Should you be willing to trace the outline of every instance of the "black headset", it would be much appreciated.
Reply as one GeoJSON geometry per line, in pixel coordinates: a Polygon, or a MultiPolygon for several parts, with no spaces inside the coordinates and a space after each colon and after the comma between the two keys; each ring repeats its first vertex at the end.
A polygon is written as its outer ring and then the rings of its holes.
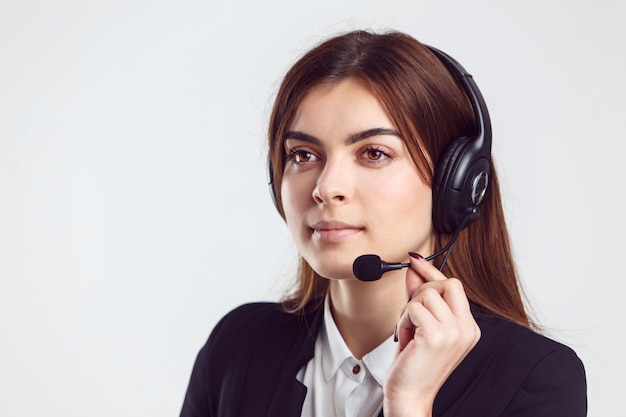
{"type": "MultiPolygon", "coordinates": [[[[478,129],[474,136],[462,137],[452,140],[442,155],[436,167],[432,190],[433,196],[433,207],[432,218],[435,229],[441,233],[457,233],[471,221],[477,219],[480,213],[478,207],[485,195],[488,186],[491,167],[491,153],[492,135],[490,119],[482,94],[470,74],[454,59],[438,49],[427,46],[430,51],[445,65],[449,72],[455,76],[463,87],[471,103],[478,129]]],[[[268,159],[268,173],[270,193],[275,206],[278,210],[277,201],[273,184],[273,169],[268,159]]]]}

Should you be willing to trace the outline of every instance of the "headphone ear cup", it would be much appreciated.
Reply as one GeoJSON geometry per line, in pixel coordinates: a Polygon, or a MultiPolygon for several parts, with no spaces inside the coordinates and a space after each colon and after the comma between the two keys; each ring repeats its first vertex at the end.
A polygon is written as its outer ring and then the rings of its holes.
{"type": "Polygon", "coordinates": [[[452,233],[460,226],[460,221],[453,221],[457,217],[456,208],[454,202],[457,198],[453,194],[451,183],[455,175],[459,162],[465,153],[465,149],[472,139],[468,137],[461,137],[451,142],[442,155],[436,167],[432,190],[433,198],[433,208],[432,217],[434,226],[436,230],[442,233],[452,233]]]}
{"type": "Polygon", "coordinates": [[[280,210],[279,208],[276,194],[274,188],[274,175],[273,168],[271,162],[271,161],[268,157],[267,166],[267,178],[270,195],[274,206],[280,214],[280,210]]]}

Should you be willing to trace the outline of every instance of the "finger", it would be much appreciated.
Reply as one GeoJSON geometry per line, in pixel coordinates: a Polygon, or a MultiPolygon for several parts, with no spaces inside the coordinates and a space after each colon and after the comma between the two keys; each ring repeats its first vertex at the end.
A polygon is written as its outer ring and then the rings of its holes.
{"type": "MultiPolygon", "coordinates": [[[[415,272],[415,274],[425,282],[433,283],[436,282],[450,282],[443,287],[436,286],[440,289],[441,295],[450,305],[455,315],[469,308],[469,303],[461,281],[455,278],[449,279],[433,265],[418,254],[413,253],[409,253],[411,266],[410,270],[415,272]]],[[[416,294],[417,290],[421,285],[409,287],[409,274],[407,271],[407,293],[410,299],[416,294]]]]}
{"type": "Polygon", "coordinates": [[[443,282],[439,281],[426,283],[419,288],[415,296],[407,305],[398,322],[398,340],[401,350],[413,339],[425,342],[432,347],[447,340],[453,339],[472,340],[472,347],[480,336],[480,331],[472,315],[467,299],[462,290],[462,286],[457,279],[452,278],[443,282]],[[448,300],[445,300],[443,294],[448,294],[448,300]]]}
{"type": "MultiPolygon", "coordinates": [[[[463,285],[460,280],[454,278],[450,278],[443,281],[433,281],[426,283],[418,288],[414,294],[412,300],[424,303],[428,302],[424,298],[427,291],[436,291],[448,310],[455,316],[459,317],[470,314],[469,301],[465,292],[463,285]]],[[[428,303],[428,308],[432,310],[436,317],[441,321],[449,317],[438,313],[446,313],[440,309],[442,305],[436,304],[432,304],[432,308],[428,303]],[[436,305],[439,309],[435,310],[436,305]]],[[[430,297],[430,304],[437,300],[435,297],[430,297]]]]}
{"type": "Polygon", "coordinates": [[[406,274],[406,279],[405,279],[407,299],[410,301],[415,293],[417,292],[418,288],[426,282],[413,268],[408,268],[406,274]]]}
{"type": "Polygon", "coordinates": [[[448,278],[432,264],[424,259],[421,255],[410,252],[410,260],[411,268],[415,270],[418,275],[428,282],[433,281],[442,281],[448,278]]]}
{"type": "Polygon", "coordinates": [[[424,331],[424,329],[437,325],[437,321],[428,310],[425,306],[420,303],[410,303],[399,318],[397,325],[397,336],[400,349],[404,349],[409,342],[413,339],[416,331],[424,331]]]}
{"type": "Polygon", "coordinates": [[[444,297],[446,291],[445,286],[446,282],[434,282],[425,284],[419,288],[410,302],[409,305],[417,303],[423,305],[438,323],[445,323],[453,321],[455,317],[454,313],[444,297]]]}
{"type": "Polygon", "coordinates": [[[452,329],[456,327],[458,320],[446,302],[441,295],[441,288],[435,288],[428,283],[418,290],[418,294],[408,303],[398,321],[398,337],[401,348],[412,338],[418,336],[417,332],[423,337],[427,334],[431,334],[436,329],[448,328],[452,329]]]}
{"type": "Polygon", "coordinates": [[[416,292],[417,290],[423,283],[431,281],[441,281],[446,279],[446,277],[420,255],[409,251],[410,259],[410,263],[411,267],[407,269],[406,280],[407,299],[410,300],[416,292]]]}

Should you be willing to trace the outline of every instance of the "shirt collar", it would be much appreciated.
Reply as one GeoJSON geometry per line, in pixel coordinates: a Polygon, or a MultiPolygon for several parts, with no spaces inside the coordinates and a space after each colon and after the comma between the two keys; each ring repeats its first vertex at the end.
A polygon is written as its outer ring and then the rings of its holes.
{"type": "Polygon", "coordinates": [[[350,358],[355,361],[363,363],[380,386],[382,386],[386,375],[397,353],[397,345],[391,336],[372,351],[367,354],[359,361],[354,358],[341,335],[335,323],[330,310],[330,297],[327,295],[324,304],[324,319],[322,328],[320,334],[320,340],[322,352],[322,366],[326,382],[331,379],[345,360],[350,358]]]}

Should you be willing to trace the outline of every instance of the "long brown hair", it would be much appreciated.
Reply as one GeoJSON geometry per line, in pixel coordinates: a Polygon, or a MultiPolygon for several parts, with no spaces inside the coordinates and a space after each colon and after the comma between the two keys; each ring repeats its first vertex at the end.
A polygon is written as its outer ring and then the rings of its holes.
{"type": "MultiPolygon", "coordinates": [[[[396,32],[377,34],[365,31],[353,31],[329,39],[316,46],[297,61],[286,74],[277,94],[270,118],[268,132],[270,162],[273,173],[273,185],[277,203],[283,217],[280,189],[284,167],[283,138],[300,103],[307,93],[323,82],[336,82],[351,77],[365,84],[380,101],[405,141],[412,158],[427,183],[432,186],[434,171],[434,161],[438,161],[450,141],[459,137],[472,135],[477,128],[471,105],[461,86],[436,57],[421,43],[407,34],[396,32]]],[[[523,304],[508,237],[496,172],[493,165],[490,186],[481,206],[481,216],[460,233],[455,247],[443,270],[444,275],[458,277],[463,282],[468,298],[475,303],[503,317],[526,326],[531,325],[523,304]]],[[[282,303],[286,310],[293,312],[302,312],[319,306],[328,290],[328,281],[317,274],[304,259],[300,258],[297,287],[282,303]]],[[[451,237],[435,232],[435,248],[442,248],[451,237]]],[[[435,265],[439,267],[441,261],[435,260],[435,265]]]]}

